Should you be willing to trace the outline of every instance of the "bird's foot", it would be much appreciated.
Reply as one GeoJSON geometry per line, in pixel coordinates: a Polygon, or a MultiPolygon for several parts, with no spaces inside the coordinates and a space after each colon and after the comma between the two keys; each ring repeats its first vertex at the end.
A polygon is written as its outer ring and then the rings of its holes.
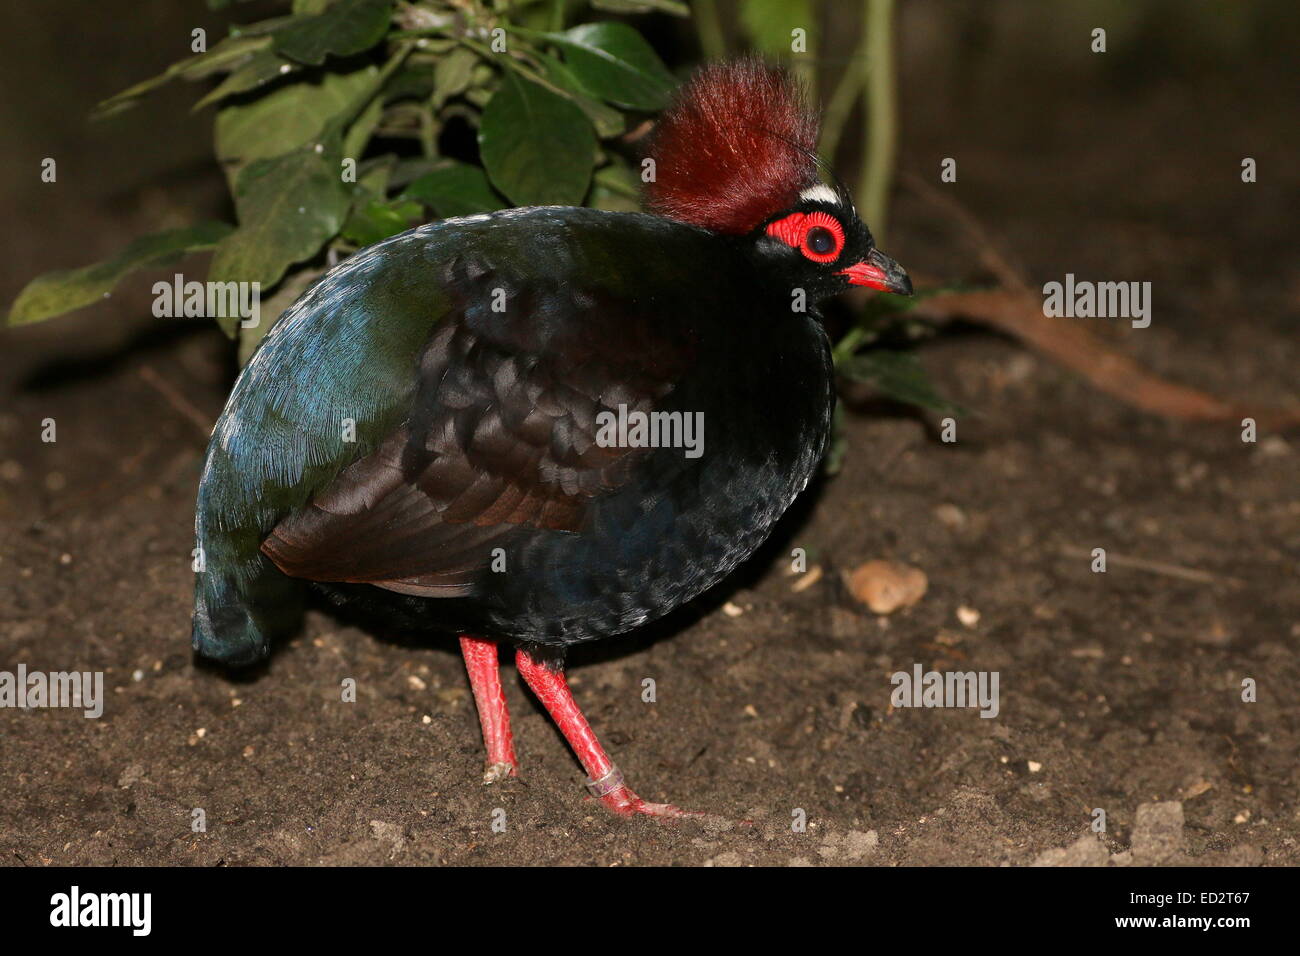
{"type": "Polygon", "coordinates": [[[521,648],[516,655],[517,666],[525,681],[555,721],[589,775],[587,787],[591,794],[617,815],[625,817],[640,814],[663,819],[694,819],[710,825],[716,823],[726,828],[730,823],[712,815],[683,810],[670,804],[651,803],[641,799],[627,785],[618,769],[608,757],[573,698],[562,672],[552,670],[521,648]]]}
{"type": "Polygon", "coordinates": [[[483,783],[489,785],[518,774],[518,763],[515,755],[508,708],[500,683],[497,646],[494,642],[462,634],[460,643],[480,720],[487,754],[483,783]]]}
{"type": "Polygon", "coordinates": [[[630,816],[641,814],[666,819],[707,818],[708,814],[684,810],[670,804],[648,802],[639,797],[625,782],[617,767],[613,767],[599,780],[588,782],[587,789],[604,804],[607,809],[620,816],[630,816]]]}
{"type": "Polygon", "coordinates": [[[620,792],[605,795],[599,798],[608,809],[617,815],[630,817],[639,814],[665,819],[705,818],[709,815],[699,812],[687,811],[670,804],[646,802],[625,786],[620,792]]]}
{"type": "Polygon", "coordinates": [[[510,762],[499,762],[487,764],[483,776],[483,785],[490,785],[518,775],[518,769],[517,764],[510,762]]]}

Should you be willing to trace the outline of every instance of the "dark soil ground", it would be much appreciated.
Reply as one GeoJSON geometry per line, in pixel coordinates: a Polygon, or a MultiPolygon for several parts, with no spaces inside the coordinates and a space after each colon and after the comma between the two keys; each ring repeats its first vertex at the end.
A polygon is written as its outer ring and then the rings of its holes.
{"type": "MultiPolygon", "coordinates": [[[[552,725],[507,669],[523,777],[485,788],[478,728],[463,669],[451,643],[396,645],[313,611],[302,634],[259,671],[236,677],[195,663],[188,648],[193,502],[205,434],[155,387],[160,379],[214,421],[231,378],[230,348],[211,330],[147,320],[149,276],[89,313],[3,336],[0,463],[0,670],[104,670],[108,704],[97,721],[69,711],[0,709],[0,853],[8,864],[969,864],[1088,863],[1295,864],[1300,861],[1300,662],[1300,481],[1296,436],[1241,442],[1240,427],[1178,424],[1137,413],[1009,341],[974,330],[949,330],[922,349],[939,387],[967,407],[954,444],[939,442],[932,420],[878,409],[849,417],[850,455],[841,474],[804,496],[769,547],[725,586],[648,634],[574,655],[570,678],[595,727],[641,795],[754,823],[734,828],[611,818],[583,797],[581,772],[552,725]],[[891,709],[892,672],[925,668],[1000,672],[1000,715],[983,720],[972,710],[891,709]],[[922,567],[931,585],[920,604],[883,619],[852,605],[840,573],[878,556],[922,567]],[[797,592],[787,571],[791,548],[806,548],[821,580],[797,592]],[[1089,551],[1108,551],[1108,573],[1091,573],[1089,551]],[[56,419],[58,442],[39,441],[42,419],[56,419]],[[1090,835],[1094,808],[1106,810],[1107,832],[1090,835]],[[1241,701],[1243,678],[1258,682],[1258,702],[1241,701]],[[357,702],[340,702],[343,679],[356,679],[357,702]],[[644,678],[656,681],[657,703],[641,702],[644,678]],[[191,832],[194,809],[206,811],[207,832],[191,832]]],[[[927,173],[954,152],[970,172],[960,193],[1038,282],[1064,275],[1154,281],[1153,326],[1117,339],[1160,373],[1216,392],[1278,405],[1294,397],[1300,358],[1294,326],[1300,292],[1293,218],[1295,137],[1265,98],[1243,101],[1207,82],[1123,91],[1056,89],[1057,102],[994,116],[987,92],[967,133],[952,133],[956,107],[916,114],[901,161],[927,173]],[[1257,155],[1268,180],[1245,187],[1235,175],[1240,155],[1257,155]],[[1066,131],[1046,118],[1106,95],[1106,109],[1074,110],[1066,131]]],[[[935,211],[905,196],[895,207],[889,250],[918,271],[962,275],[972,258],[935,211]]],[[[138,224],[100,212],[85,226],[109,249],[138,224]]],[[[903,105],[936,94],[919,74],[903,105]]],[[[82,262],[65,251],[40,267],[82,262]]]]}

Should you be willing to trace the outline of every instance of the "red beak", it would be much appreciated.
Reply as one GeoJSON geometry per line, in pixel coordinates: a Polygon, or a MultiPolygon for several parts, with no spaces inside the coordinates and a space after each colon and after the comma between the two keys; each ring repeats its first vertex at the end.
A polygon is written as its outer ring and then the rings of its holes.
{"type": "Polygon", "coordinates": [[[911,281],[906,272],[899,264],[876,249],[872,249],[866,259],[841,271],[851,284],[865,286],[882,291],[904,295],[911,295],[913,290],[911,281]]]}

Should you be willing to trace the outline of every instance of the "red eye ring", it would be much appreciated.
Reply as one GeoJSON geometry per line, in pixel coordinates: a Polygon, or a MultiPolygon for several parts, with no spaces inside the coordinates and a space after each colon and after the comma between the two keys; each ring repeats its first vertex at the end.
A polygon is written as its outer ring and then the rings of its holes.
{"type": "Polygon", "coordinates": [[[794,213],[770,224],[766,230],[767,234],[784,242],[793,248],[797,248],[809,260],[820,263],[834,262],[842,252],[845,240],[843,227],[835,217],[824,211],[819,210],[809,213],[794,213]],[[829,252],[819,253],[809,247],[809,234],[815,228],[822,228],[829,232],[833,240],[833,247],[829,252]]]}

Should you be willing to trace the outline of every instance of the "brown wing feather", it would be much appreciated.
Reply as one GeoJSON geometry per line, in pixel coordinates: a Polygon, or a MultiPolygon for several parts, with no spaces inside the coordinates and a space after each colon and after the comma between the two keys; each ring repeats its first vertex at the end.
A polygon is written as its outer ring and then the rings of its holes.
{"type": "Polygon", "coordinates": [[[662,347],[641,353],[630,367],[616,332],[594,333],[580,322],[557,340],[539,341],[518,310],[513,325],[507,320],[489,336],[463,316],[446,319],[420,358],[418,394],[406,421],[372,454],[353,463],[306,506],[277,524],[261,548],[286,575],[320,581],[369,583],[402,593],[447,597],[467,594],[496,549],[536,530],[581,532],[588,503],[629,480],[642,450],[596,444],[596,413],[623,405],[648,412],[671,389],[674,378],[690,360],[690,342],[668,355],[662,347]]]}

